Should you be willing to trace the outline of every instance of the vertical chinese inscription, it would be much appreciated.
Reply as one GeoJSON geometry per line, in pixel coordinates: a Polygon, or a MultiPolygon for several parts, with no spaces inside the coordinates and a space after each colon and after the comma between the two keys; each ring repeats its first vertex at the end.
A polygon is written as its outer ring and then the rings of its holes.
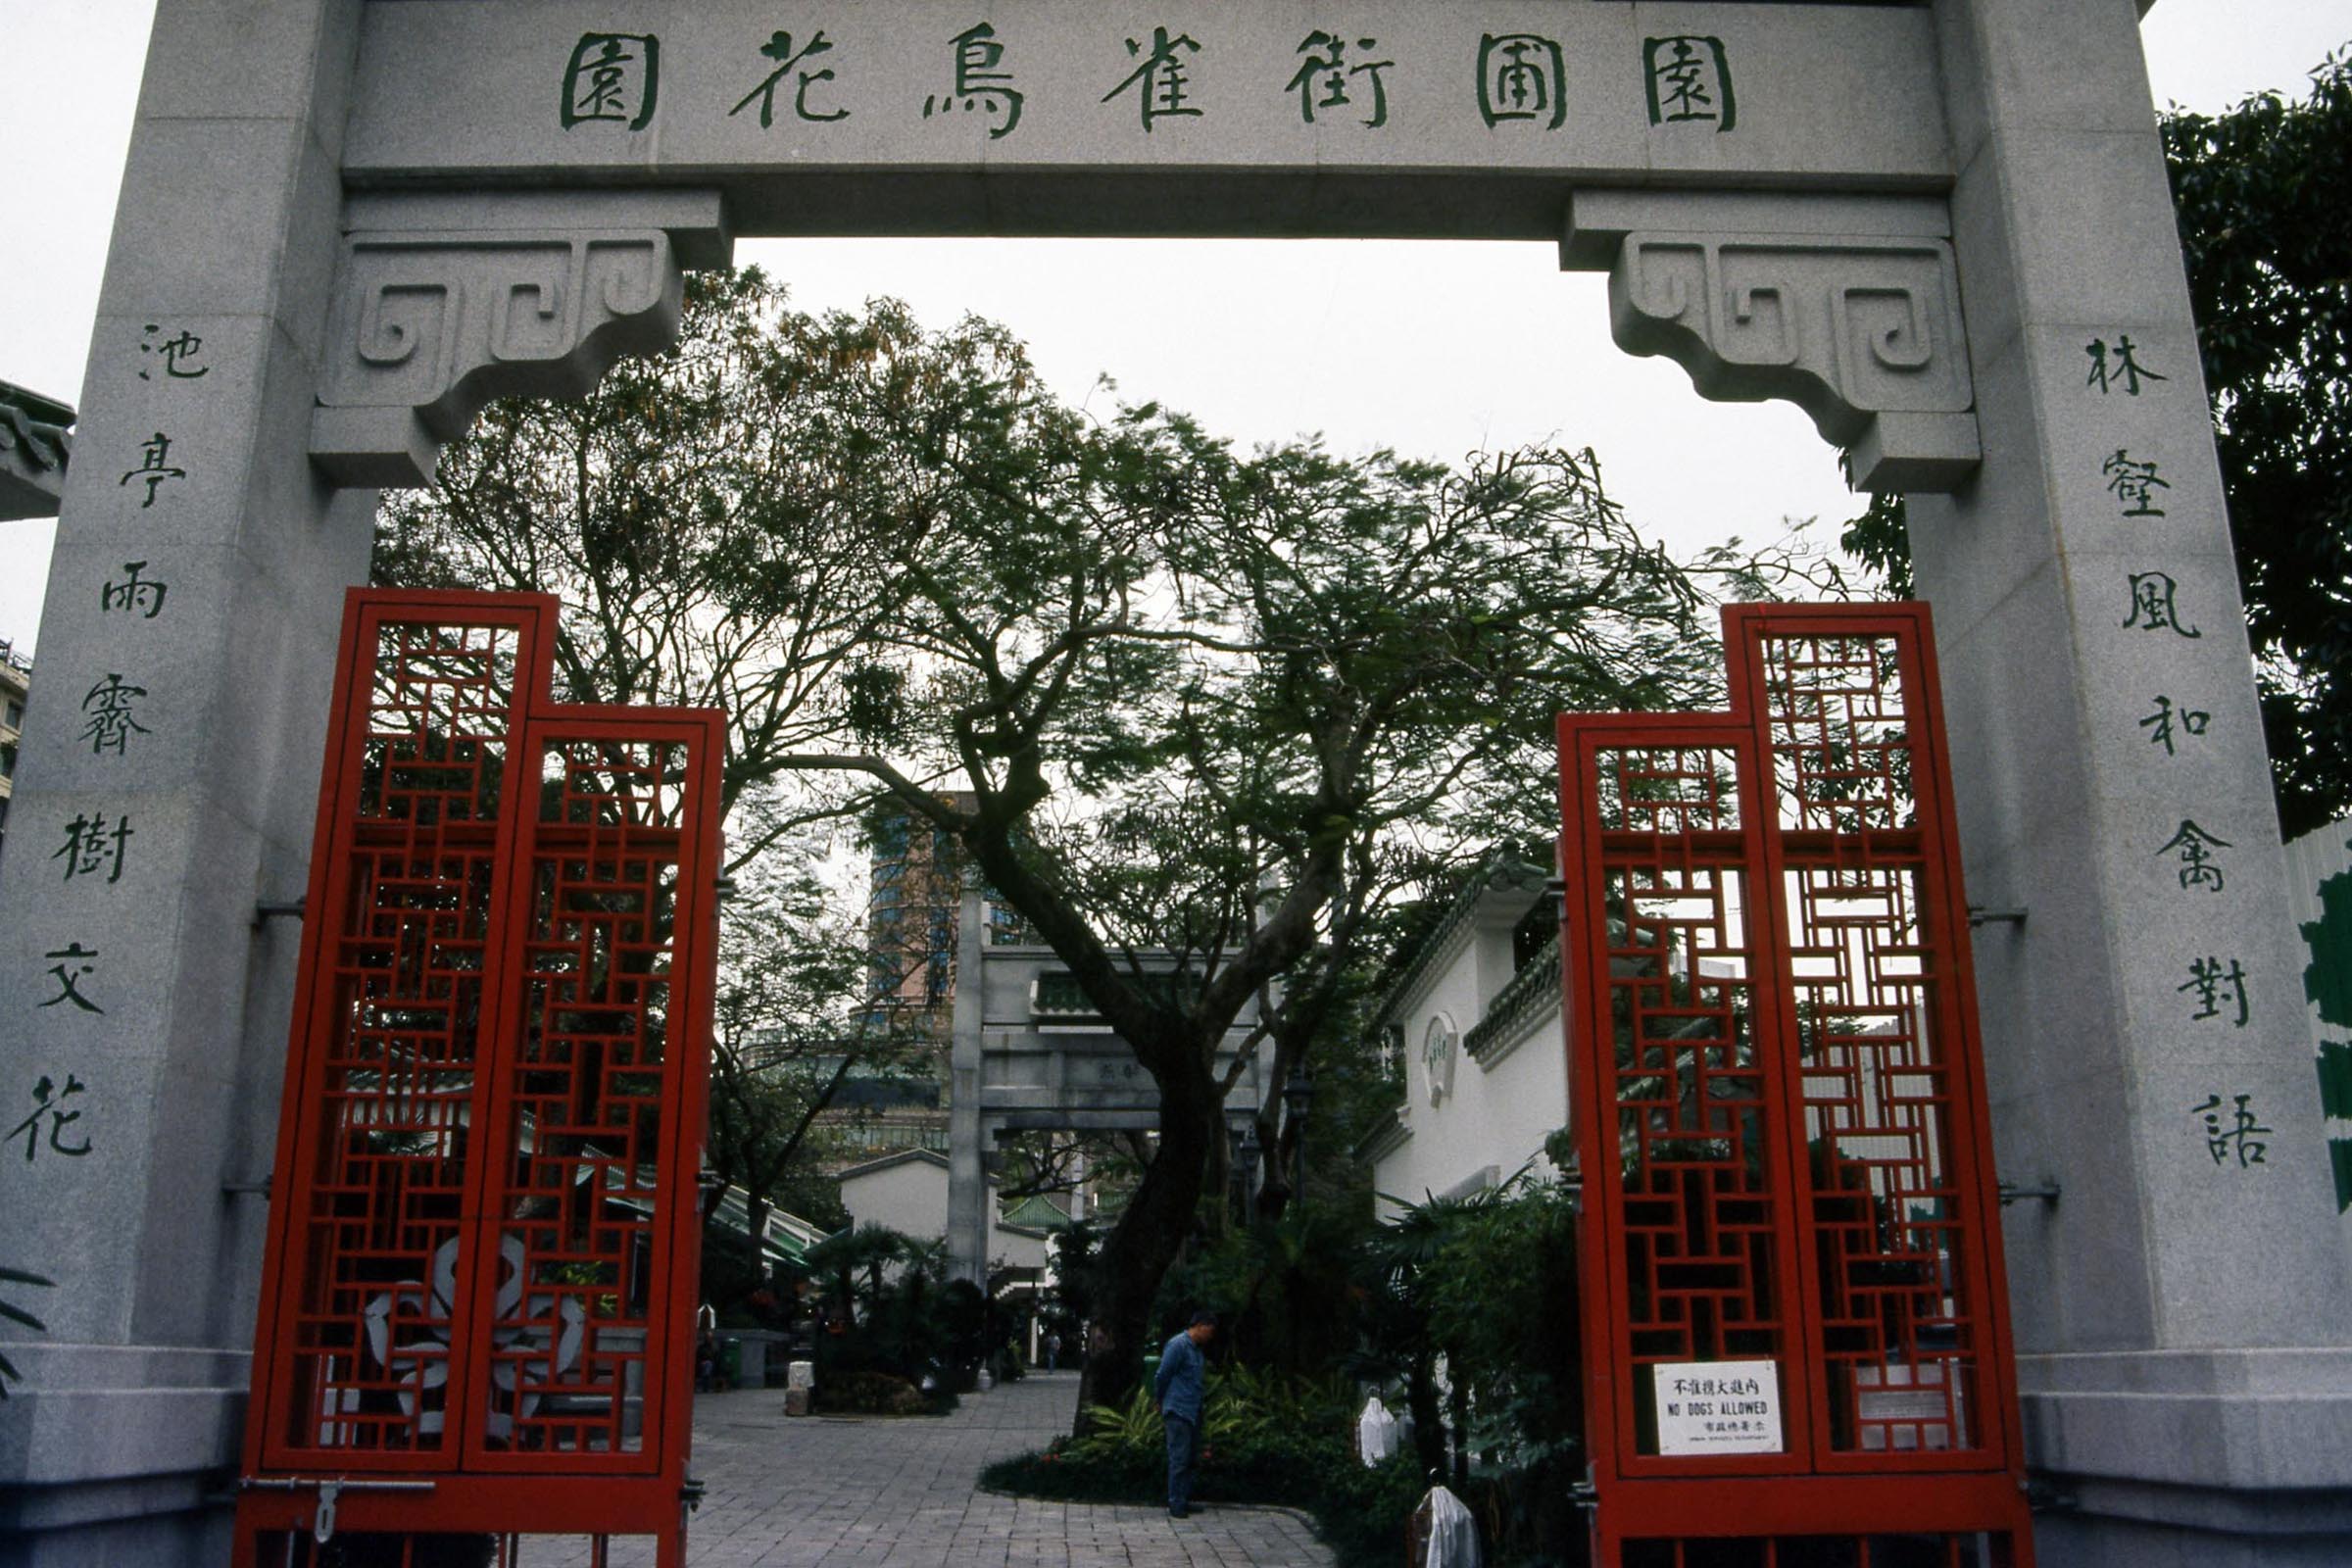
{"type": "Polygon", "coordinates": [[[80,982],[96,973],[97,950],[84,948],[77,940],[63,949],[47,952],[43,956],[56,961],[45,971],[57,984],[57,994],[36,1004],[41,1008],[67,1004],[81,1011],[103,1016],[105,1009],[80,991],[80,982]]]}
{"type": "Polygon", "coordinates": [[[2127,396],[2139,397],[2143,382],[2168,380],[2168,376],[2145,367],[2137,359],[2137,348],[2128,334],[2118,334],[2112,346],[2103,338],[2095,338],[2084,347],[2091,364],[2084,385],[2095,387],[2103,396],[2120,389],[2127,396]]]}
{"type": "Polygon", "coordinates": [[[138,703],[147,696],[146,688],[126,683],[119,673],[109,673],[89,690],[80,705],[86,720],[80,738],[90,742],[93,757],[111,752],[119,756],[125,754],[129,735],[151,733],[133,716],[138,703]]]}
{"type": "Polygon", "coordinates": [[[2171,631],[2182,638],[2194,640],[2202,636],[2201,631],[2185,621],[2178,606],[2178,583],[2169,573],[2158,571],[2129,573],[2130,610],[2121,624],[2125,628],[2137,628],[2152,632],[2171,631]]]}
{"type": "Polygon", "coordinates": [[[124,471],[119,481],[119,486],[128,486],[137,480],[144,484],[145,492],[140,504],[140,510],[152,509],[161,487],[168,482],[186,480],[187,472],[170,462],[172,439],[159,429],[141,444],[140,459],[136,466],[124,471]]]}
{"type": "Polygon", "coordinates": [[[24,1161],[32,1164],[43,1148],[42,1122],[46,1119],[46,1151],[74,1158],[91,1153],[91,1146],[85,1137],[75,1144],[65,1143],[68,1127],[82,1117],[79,1108],[67,1109],[70,1101],[85,1092],[85,1086],[70,1072],[62,1089],[48,1075],[41,1076],[30,1092],[36,1104],[32,1112],[11,1129],[2,1142],[12,1143],[21,1136],[24,1141],[24,1161]]]}
{"type": "Polygon", "coordinates": [[[2220,1095],[2209,1095],[2205,1102],[2191,1108],[2189,1114],[2202,1120],[2207,1151],[2215,1166],[2229,1165],[2233,1156],[2238,1170],[2267,1164],[2267,1140],[2273,1133],[2250,1108],[2251,1095],[2234,1095],[2226,1108],[2220,1095]]]}

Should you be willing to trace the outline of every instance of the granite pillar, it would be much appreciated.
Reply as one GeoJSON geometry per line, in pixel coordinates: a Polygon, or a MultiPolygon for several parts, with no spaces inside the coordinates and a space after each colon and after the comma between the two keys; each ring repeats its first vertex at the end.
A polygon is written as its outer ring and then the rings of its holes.
{"type": "Polygon", "coordinates": [[[243,1399],[297,924],[255,918],[256,906],[302,894],[342,588],[367,572],[373,496],[329,489],[306,451],[336,257],[341,135],[361,9],[358,0],[172,0],[157,16],[93,341],[40,634],[41,677],[30,699],[0,895],[0,1124],[18,1128],[0,1158],[6,1263],[56,1281],[8,1293],[47,1325],[38,1337],[0,1323],[24,1382],[0,1407],[0,1562],[47,1567],[220,1561],[243,1399]]]}
{"type": "Polygon", "coordinates": [[[1935,6],[1956,167],[1950,209],[1984,452],[1980,469],[1951,495],[1910,498],[1917,581],[1936,611],[1969,890],[1977,906],[2023,908],[2023,923],[1984,926],[1975,944],[1999,1165],[2009,1180],[2059,1189],[2004,1212],[2030,1462],[2051,1494],[2037,1534],[2044,1562],[2083,1567],[2342,1561],[2352,1550],[2352,1286],[2335,1205],[2250,662],[2198,352],[2132,0],[1941,0],[1935,6]]]}

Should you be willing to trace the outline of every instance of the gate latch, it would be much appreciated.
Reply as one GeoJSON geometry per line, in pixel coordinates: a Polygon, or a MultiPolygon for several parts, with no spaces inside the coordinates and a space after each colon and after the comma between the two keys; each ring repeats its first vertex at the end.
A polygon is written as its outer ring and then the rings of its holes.
{"type": "Polygon", "coordinates": [[[437,1484],[429,1480],[355,1479],[349,1477],[247,1476],[240,1479],[239,1491],[297,1492],[311,1488],[318,1493],[318,1505],[312,1521],[312,1534],[318,1545],[328,1544],[335,1531],[339,1496],[344,1491],[367,1492],[432,1492],[437,1484]]]}

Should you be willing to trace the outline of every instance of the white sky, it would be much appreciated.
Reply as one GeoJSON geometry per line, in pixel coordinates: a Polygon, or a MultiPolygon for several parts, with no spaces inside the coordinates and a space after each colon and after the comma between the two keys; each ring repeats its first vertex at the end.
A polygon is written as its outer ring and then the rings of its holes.
{"type": "MultiPolygon", "coordinates": [[[[1834,453],[1791,406],[1704,404],[1670,361],[1631,359],[1609,342],[1601,277],[1559,273],[1551,246],[1416,242],[863,241],[744,241],[736,254],[782,277],[803,307],[855,306],[871,294],[895,294],[942,325],[968,310],[1002,320],[1027,339],[1044,373],[1068,398],[1087,399],[1097,372],[1108,371],[1128,398],[1160,400],[1246,443],[1320,430],[1342,451],[1384,445],[1437,458],[1547,438],[1598,450],[1610,488],[1638,522],[1686,550],[1734,534],[1755,541],[1777,535],[1786,516],[1839,521],[1857,505],[1839,482],[1834,453]]],[[[154,0],[0,0],[0,28],[15,66],[0,101],[0,378],[76,403],[154,0]]],[[[2156,99],[2213,113],[2264,87],[2298,92],[2310,68],[2352,37],[2352,0],[2161,0],[2142,27],[2156,99]]],[[[0,523],[0,637],[31,650],[53,523],[0,523]]]]}

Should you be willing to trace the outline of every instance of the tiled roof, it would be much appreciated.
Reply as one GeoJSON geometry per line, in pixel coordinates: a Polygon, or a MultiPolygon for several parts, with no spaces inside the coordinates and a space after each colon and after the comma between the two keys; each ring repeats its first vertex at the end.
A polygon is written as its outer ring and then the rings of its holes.
{"type": "Polygon", "coordinates": [[[0,520],[56,515],[72,446],[71,428],[76,416],[70,406],[0,380],[0,520]]]}

